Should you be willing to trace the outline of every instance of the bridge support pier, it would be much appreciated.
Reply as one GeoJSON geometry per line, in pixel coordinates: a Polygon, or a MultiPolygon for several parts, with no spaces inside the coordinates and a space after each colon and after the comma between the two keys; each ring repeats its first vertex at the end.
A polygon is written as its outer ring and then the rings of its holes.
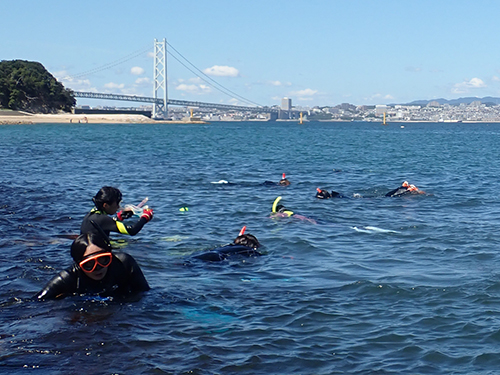
{"type": "Polygon", "coordinates": [[[166,40],[164,37],[163,41],[158,41],[154,38],[154,86],[153,95],[155,100],[153,106],[152,119],[166,119],[168,116],[168,104],[167,87],[166,64],[166,40]]]}

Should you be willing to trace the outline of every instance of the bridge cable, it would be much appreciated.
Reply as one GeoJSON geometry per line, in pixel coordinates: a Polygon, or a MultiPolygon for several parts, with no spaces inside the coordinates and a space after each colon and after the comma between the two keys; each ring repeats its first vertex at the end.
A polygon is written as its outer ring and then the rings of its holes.
{"type": "MultiPolygon", "coordinates": [[[[237,94],[236,93],[220,84],[202,71],[193,64],[170,44],[167,41],[167,45],[172,49],[179,55],[188,63],[195,69],[208,79],[218,86],[232,94],[232,96],[236,96],[245,102],[261,107],[263,106],[250,100],[243,97],[237,94]]],[[[219,91],[226,95],[231,96],[231,95],[214,86],[204,78],[199,76],[199,75],[188,67],[175,56],[171,52],[167,51],[170,55],[199,78],[219,91]]]]}
{"type": "Polygon", "coordinates": [[[146,52],[152,50],[150,45],[145,49],[137,50],[126,56],[112,62],[106,64],[78,74],[65,76],[65,78],[78,78],[84,76],[90,75],[101,71],[109,69],[116,66],[124,63],[145,53],[146,52]]]}

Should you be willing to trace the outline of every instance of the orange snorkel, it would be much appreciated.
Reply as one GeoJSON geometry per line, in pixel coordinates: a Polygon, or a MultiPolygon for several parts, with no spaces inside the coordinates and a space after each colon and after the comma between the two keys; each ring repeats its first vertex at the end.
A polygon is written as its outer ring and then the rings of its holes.
{"type": "Polygon", "coordinates": [[[318,193],[321,193],[323,191],[319,188],[316,189],[318,193]]]}
{"type": "Polygon", "coordinates": [[[240,231],[238,236],[240,236],[244,234],[246,229],[246,225],[245,227],[244,225],[240,231]]]}
{"type": "Polygon", "coordinates": [[[286,176],[284,172],[282,175],[282,179],[283,179],[287,178],[284,176],[286,176]]]}

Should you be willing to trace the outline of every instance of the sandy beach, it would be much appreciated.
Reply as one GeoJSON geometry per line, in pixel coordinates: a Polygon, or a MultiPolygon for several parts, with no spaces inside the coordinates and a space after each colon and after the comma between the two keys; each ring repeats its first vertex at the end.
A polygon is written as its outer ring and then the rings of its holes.
{"type": "Polygon", "coordinates": [[[0,110],[0,125],[19,124],[59,123],[94,123],[92,124],[101,123],[109,124],[122,123],[207,123],[202,121],[164,121],[154,120],[146,116],[134,114],[74,114],[70,113],[58,114],[30,114],[25,112],[0,110]]]}

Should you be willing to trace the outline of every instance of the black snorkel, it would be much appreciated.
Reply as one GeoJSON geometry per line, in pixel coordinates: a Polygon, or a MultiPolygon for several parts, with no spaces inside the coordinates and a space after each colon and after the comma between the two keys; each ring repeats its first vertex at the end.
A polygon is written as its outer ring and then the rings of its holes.
{"type": "Polygon", "coordinates": [[[110,238],[109,237],[104,231],[101,227],[101,226],[96,223],[95,221],[91,220],[90,221],[91,223],[94,227],[99,233],[102,237],[107,246],[109,251],[111,251],[112,250],[110,238]]]}

